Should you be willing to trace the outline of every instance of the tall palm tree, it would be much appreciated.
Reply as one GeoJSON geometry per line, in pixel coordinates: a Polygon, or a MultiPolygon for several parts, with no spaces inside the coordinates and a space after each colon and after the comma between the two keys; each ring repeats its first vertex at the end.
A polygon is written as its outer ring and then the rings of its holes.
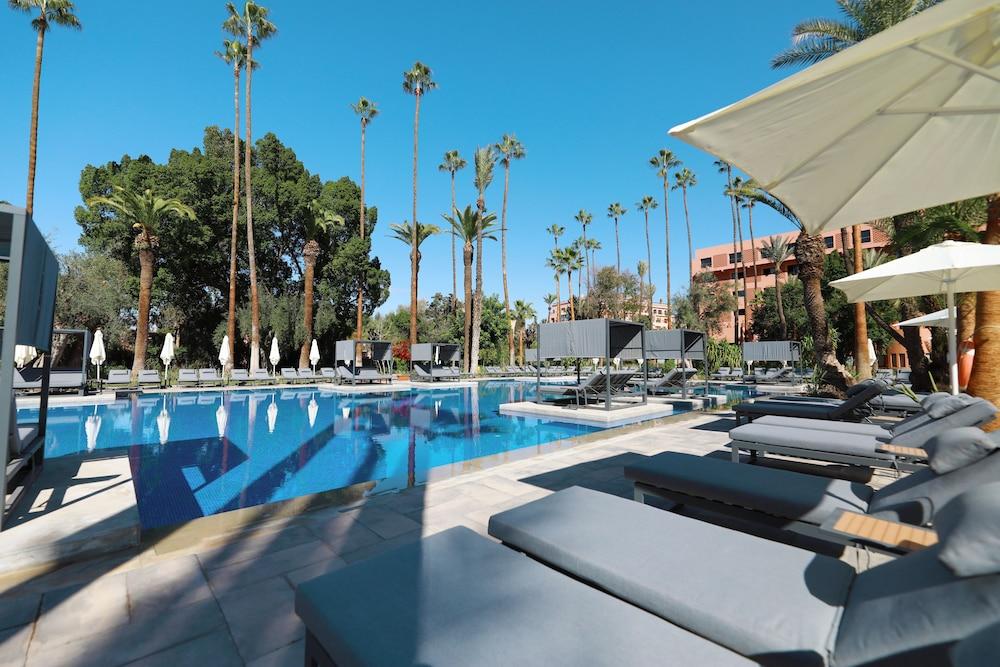
{"type": "Polygon", "coordinates": [[[243,44],[237,39],[223,41],[223,50],[215,54],[233,67],[234,87],[233,171],[233,190],[231,232],[228,305],[226,330],[229,343],[229,361],[223,371],[230,371],[233,366],[235,355],[236,321],[236,304],[237,256],[240,192],[240,157],[239,152],[240,106],[239,98],[241,71],[246,66],[246,54],[243,44]]]}
{"type": "MultiPolygon", "coordinates": [[[[483,290],[482,258],[483,248],[483,235],[480,227],[476,243],[476,281],[472,327],[472,337],[470,355],[470,372],[474,373],[478,371],[479,346],[481,330],[483,290]]],[[[477,190],[477,208],[481,219],[486,217],[485,191],[491,185],[497,156],[493,146],[478,147],[474,154],[474,166],[475,172],[474,183],[477,190]]]]}
{"type": "Polygon", "coordinates": [[[470,356],[472,317],[474,301],[473,290],[473,261],[475,254],[475,245],[480,236],[485,240],[496,240],[495,231],[496,216],[490,212],[483,217],[469,205],[462,211],[450,216],[442,216],[448,222],[453,235],[459,238],[463,244],[464,288],[464,326],[463,330],[464,350],[463,362],[469,371],[470,356]]]}
{"type": "MultiPolygon", "coordinates": [[[[636,273],[638,278],[639,288],[639,298],[640,304],[645,298],[646,289],[644,285],[644,280],[649,273],[648,265],[646,261],[638,260],[636,268],[636,273]]],[[[653,320],[653,315],[652,310],[650,307],[649,316],[650,328],[652,328],[653,320]]]]}
{"type": "MultiPolygon", "coordinates": [[[[576,238],[571,245],[580,255],[581,259],[585,264],[586,260],[586,248],[583,237],[576,238]]],[[[577,273],[577,294],[581,299],[583,295],[583,276],[584,270],[581,265],[581,269],[577,273]]]]}
{"type": "Polygon", "coordinates": [[[678,172],[674,172],[675,183],[670,189],[681,189],[684,209],[688,244],[689,266],[688,273],[694,273],[693,260],[693,245],[687,198],[688,189],[697,185],[697,179],[695,174],[685,166],[678,172]]]}
{"type": "Polygon", "coordinates": [[[559,260],[562,264],[563,269],[567,275],[568,295],[570,310],[570,317],[571,321],[575,321],[575,310],[574,297],[572,287],[572,279],[574,271],[579,271],[583,265],[583,259],[578,249],[575,245],[571,245],[564,248],[559,251],[560,256],[559,260]]]}
{"type": "MultiPolygon", "coordinates": [[[[649,211],[656,208],[658,205],[656,199],[650,195],[645,195],[636,205],[637,208],[643,211],[645,223],[645,233],[647,249],[647,279],[649,284],[648,301],[648,312],[651,324],[653,320],[653,294],[651,278],[651,248],[649,230],[649,211]]],[[[669,314],[667,326],[670,327],[669,314]]],[[[668,306],[668,314],[671,308],[668,306]]],[[[668,296],[668,304],[669,304],[669,294],[668,296]]]]}
{"type": "Polygon", "coordinates": [[[527,323],[529,320],[537,317],[534,307],[529,303],[522,300],[516,300],[514,306],[514,318],[517,324],[519,343],[519,364],[523,366],[525,363],[525,335],[527,323]]]}
{"type": "Polygon", "coordinates": [[[738,209],[733,191],[733,184],[732,165],[722,160],[717,160],[713,163],[716,167],[718,172],[726,175],[726,185],[722,193],[730,199],[732,224],[733,266],[733,293],[736,306],[733,314],[734,320],[734,342],[738,343],[740,339],[738,284],[738,271],[736,270],[738,253],[737,240],[737,213],[738,209]]]}
{"type": "MultiPolygon", "coordinates": [[[[650,166],[655,169],[658,177],[662,180],[665,229],[665,238],[666,286],[666,297],[668,318],[672,317],[671,297],[672,290],[670,270],[670,237],[668,200],[670,171],[681,165],[681,161],[669,149],[660,149],[649,161],[650,166]]],[[[690,252],[690,239],[689,241],[689,254],[690,252]]]]}
{"type": "MultiPolygon", "coordinates": [[[[451,185],[451,215],[457,216],[459,212],[457,208],[456,197],[456,173],[467,166],[467,161],[461,157],[458,150],[450,150],[445,152],[442,163],[438,167],[439,171],[450,173],[451,185]]],[[[456,235],[452,233],[451,247],[452,261],[453,287],[451,303],[453,313],[457,307],[457,276],[456,253],[456,235]]]]}
{"type": "Polygon", "coordinates": [[[314,321],[313,317],[315,268],[321,249],[318,239],[336,226],[343,226],[345,222],[344,218],[321,206],[318,200],[313,200],[309,206],[310,215],[305,218],[303,233],[305,241],[302,252],[304,265],[304,316],[303,320],[305,335],[300,351],[299,368],[305,368],[309,366],[309,356],[313,337],[314,321]]]}
{"type": "Polygon", "coordinates": [[[545,264],[553,271],[555,279],[556,289],[555,298],[556,296],[556,317],[555,321],[562,321],[561,301],[560,280],[562,275],[565,271],[565,265],[563,259],[563,249],[556,248],[551,251],[549,256],[545,264]]]}
{"type": "MultiPolygon", "coordinates": [[[[554,247],[557,251],[559,248],[559,239],[565,232],[565,227],[561,226],[556,223],[554,223],[545,230],[553,237],[554,247]]],[[[559,276],[555,275],[556,287],[556,294],[559,295],[560,288],[559,287],[559,276]]],[[[561,301],[560,303],[560,309],[561,307],[561,301]]]]}
{"type": "MultiPolygon", "coordinates": [[[[360,238],[364,240],[366,236],[366,200],[365,196],[366,172],[365,166],[366,152],[366,130],[368,125],[379,113],[376,103],[362,96],[357,102],[351,105],[360,122],[360,157],[361,161],[360,182],[360,194],[359,227],[360,238]]],[[[363,310],[364,280],[359,280],[356,315],[356,339],[361,340],[363,327],[363,310]]]]}
{"type": "Polygon", "coordinates": [[[619,202],[615,202],[608,206],[607,216],[613,220],[615,233],[616,247],[616,269],[619,274],[621,272],[620,253],[619,220],[627,211],[619,202]]]}
{"type": "Polygon", "coordinates": [[[778,314],[782,339],[786,339],[788,334],[787,327],[787,322],[783,306],[781,283],[781,276],[782,264],[792,256],[790,245],[783,236],[775,236],[763,241],[761,252],[763,256],[774,263],[776,305],[778,314]]]}
{"type": "Polygon", "coordinates": [[[582,230],[582,243],[581,247],[583,251],[584,255],[587,288],[589,294],[591,287],[591,269],[589,257],[589,246],[586,231],[587,227],[591,224],[593,218],[592,214],[584,209],[580,209],[574,217],[575,220],[580,223],[582,230]]]}
{"type": "Polygon", "coordinates": [[[141,193],[137,191],[116,186],[110,197],[100,196],[91,198],[86,202],[89,208],[106,207],[121,222],[130,226],[136,233],[133,244],[138,254],[140,267],[139,288],[134,355],[132,370],[133,376],[143,369],[148,342],[151,292],[155,269],[155,256],[159,243],[158,232],[167,221],[174,217],[195,221],[195,211],[178,199],[160,197],[148,189],[141,193]]]}
{"type": "Polygon", "coordinates": [[[25,207],[28,217],[33,214],[34,187],[36,170],[38,121],[39,113],[40,86],[45,36],[50,26],[55,25],[78,29],[82,27],[78,18],[74,13],[74,3],[69,0],[8,0],[9,6],[15,10],[26,12],[37,10],[37,14],[30,23],[37,34],[31,106],[31,114],[29,134],[29,154],[26,199],[25,207]]]}
{"type": "MultiPolygon", "coordinates": [[[[419,275],[419,268],[422,255],[420,248],[423,242],[430,237],[439,233],[440,229],[437,225],[418,222],[415,226],[405,220],[401,223],[390,223],[390,236],[401,242],[410,248],[411,265],[417,268],[416,278],[412,284],[415,288],[419,275]]],[[[411,311],[411,327],[415,326],[413,323],[415,319],[411,311]]],[[[410,337],[413,340],[413,332],[411,328],[410,337]]]]}
{"type": "MultiPolygon", "coordinates": [[[[523,144],[512,134],[504,134],[500,142],[495,145],[500,157],[500,161],[504,168],[504,187],[501,217],[501,261],[505,314],[508,322],[511,318],[509,292],[508,288],[506,254],[507,208],[509,185],[510,165],[513,160],[523,159],[526,153],[523,144]]],[[[513,330],[508,330],[509,365],[513,365],[515,352],[514,347],[514,334],[513,330]]]]}
{"type": "Polygon", "coordinates": [[[747,211],[748,221],[748,226],[751,243],[751,268],[753,272],[753,284],[756,292],[758,289],[758,272],[757,267],[755,237],[753,229],[752,218],[753,208],[757,200],[752,196],[760,187],[754,179],[743,180],[737,177],[734,181],[734,186],[737,190],[736,194],[738,203],[747,211]]]}
{"type": "Polygon", "coordinates": [[[735,230],[737,235],[739,251],[738,255],[743,288],[743,336],[744,340],[749,328],[749,302],[747,279],[746,256],[740,211],[744,199],[752,191],[747,185],[748,181],[739,176],[732,176],[730,169],[729,176],[729,185],[725,192],[732,201],[735,213],[735,230]]]}
{"type": "Polygon", "coordinates": [[[602,249],[602,244],[598,239],[590,238],[586,242],[586,251],[589,252],[589,257],[588,261],[590,265],[590,269],[594,273],[594,277],[596,280],[596,273],[597,269],[596,264],[596,251],[602,249]]]}
{"type": "MultiPolygon", "coordinates": [[[[423,95],[438,86],[432,79],[431,69],[417,60],[411,68],[403,73],[403,88],[405,92],[414,96],[415,100],[415,109],[413,131],[413,136],[412,219],[416,222],[411,228],[413,235],[411,242],[411,247],[419,246],[419,240],[416,235],[419,227],[417,210],[418,192],[418,147],[420,106],[423,95]]],[[[417,253],[412,253],[411,266],[410,317],[410,340],[411,346],[417,342],[417,306],[418,294],[417,290],[418,270],[416,262],[417,253]]]]}
{"type": "Polygon", "coordinates": [[[227,3],[228,16],[223,25],[224,29],[235,36],[244,40],[245,60],[252,65],[246,69],[245,102],[244,184],[246,195],[246,220],[251,309],[251,335],[250,368],[251,373],[260,368],[260,312],[253,224],[253,197],[251,173],[252,159],[252,74],[257,64],[252,56],[254,48],[260,46],[263,41],[275,35],[278,28],[268,19],[269,9],[248,0],[241,11],[231,2],[227,3]]]}

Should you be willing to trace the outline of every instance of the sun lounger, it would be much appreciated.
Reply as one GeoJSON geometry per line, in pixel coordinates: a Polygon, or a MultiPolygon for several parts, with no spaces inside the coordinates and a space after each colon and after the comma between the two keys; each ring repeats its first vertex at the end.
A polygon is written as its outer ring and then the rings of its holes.
{"type": "Polygon", "coordinates": [[[150,369],[140,371],[138,377],[138,387],[151,387],[158,388],[162,387],[162,381],[159,371],[150,369]]]}
{"type": "Polygon", "coordinates": [[[199,384],[198,373],[195,369],[185,369],[183,368],[178,370],[177,386],[196,386],[199,384]]]}
{"type": "Polygon", "coordinates": [[[230,371],[229,382],[235,385],[243,385],[251,383],[251,378],[248,370],[235,368],[230,371]]]}
{"type": "Polygon", "coordinates": [[[715,371],[710,374],[711,379],[716,380],[724,380],[729,379],[730,375],[730,367],[720,367],[715,371]]]}
{"type": "Polygon", "coordinates": [[[335,369],[331,367],[321,367],[319,373],[319,378],[320,378],[329,382],[333,382],[337,380],[337,373],[335,369]]]}
{"type": "Polygon", "coordinates": [[[697,372],[695,369],[689,368],[684,369],[678,368],[673,368],[661,377],[648,385],[648,393],[652,395],[666,393],[670,393],[684,386],[697,372]]]}
{"type": "Polygon", "coordinates": [[[879,369],[875,371],[874,379],[881,380],[891,384],[894,381],[895,377],[893,370],[889,369],[879,369]]]}
{"type": "Polygon", "coordinates": [[[363,367],[358,370],[358,380],[368,383],[376,383],[381,382],[388,383],[392,382],[393,378],[391,374],[382,373],[378,369],[369,367],[363,367]]]}
{"type": "Polygon", "coordinates": [[[503,374],[503,372],[501,368],[497,366],[485,366],[484,369],[486,374],[492,376],[499,376],[503,374]]]}
{"type": "Polygon", "coordinates": [[[294,368],[281,368],[281,379],[286,383],[291,384],[296,383],[300,380],[298,374],[294,368]]]}
{"type": "Polygon", "coordinates": [[[251,376],[252,381],[256,384],[272,384],[275,382],[275,378],[264,369],[256,369],[251,376]]]}
{"type": "Polygon", "coordinates": [[[219,374],[214,368],[204,368],[198,370],[198,381],[199,385],[204,387],[211,386],[220,386],[224,384],[223,378],[219,374]]]}
{"type": "Polygon", "coordinates": [[[629,382],[634,375],[634,371],[612,371],[610,376],[601,371],[590,376],[585,380],[577,384],[571,385],[540,385],[539,390],[540,396],[544,400],[566,403],[571,403],[576,406],[582,406],[592,402],[606,400],[608,393],[608,385],[610,384],[612,398],[624,392],[629,382]]]}
{"type": "Polygon", "coordinates": [[[789,367],[780,367],[768,370],[760,375],[753,375],[752,380],[761,384],[776,384],[792,380],[792,369],[789,367]]]}
{"type": "Polygon", "coordinates": [[[317,377],[314,372],[311,368],[299,368],[297,371],[297,378],[299,382],[304,383],[313,383],[317,381],[317,377]]]}
{"type": "Polygon", "coordinates": [[[110,388],[123,388],[130,387],[132,383],[132,376],[130,371],[122,369],[113,369],[108,372],[107,378],[103,380],[103,386],[110,388]]]}
{"type": "Polygon", "coordinates": [[[864,385],[856,385],[848,390],[848,399],[838,403],[785,401],[765,399],[749,402],[742,402],[734,407],[738,424],[744,421],[751,421],[759,416],[772,415],[842,421],[860,421],[871,414],[872,410],[867,402],[881,394],[887,386],[879,381],[864,385]]]}

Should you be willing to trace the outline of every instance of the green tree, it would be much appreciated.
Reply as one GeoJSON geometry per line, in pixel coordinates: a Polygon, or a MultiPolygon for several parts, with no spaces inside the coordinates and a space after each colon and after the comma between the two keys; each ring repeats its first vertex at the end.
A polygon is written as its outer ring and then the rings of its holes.
{"type": "Polygon", "coordinates": [[[619,225],[619,220],[627,211],[619,202],[615,202],[608,206],[607,216],[613,220],[614,226],[616,246],[616,269],[620,274],[621,268],[619,225]]]}
{"type": "MultiPolygon", "coordinates": [[[[417,276],[419,276],[419,268],[422,257],[420,247],[426,239],[441,232],[438,225],[419,223],[414,227],[408,220],[401,223],[394,223],[390,225],[391,237],[402,242],[410,248],[411,263],[417,268],[417,276]],[[416,239],[415,246],[412,242],[416,239]]],[[[411,327],[416,327],[416,310],[410,313],[411,321],[411,327]]],[[[413,331],[411,330],[409,335],[412,342],[413,331]]]]}
{"type": "MultiPolygon", "coordinates": [[[[663,190],[663,200],[665,223],[665,256],[667,280],[666,285],[666,295],[668,318],[672,312],[671,300],[672,288],[670,270],[670,235],[668,199],[670,170],[681,165],[681,161],[677,159],[673,152],[667,149],[661,149],[649,161],[651,167],[655,168],[658,177],[662,180],[663,190]]],[[[649,315],[652,319],[652,311],[649,315]]]]}
{"type": "MultiPolygon", "coordinates": [[[[504,134],[500,142],[495,145],[500,157],[500,161],[504,168],[504,187],[501,217],[501,260],[503,295],[506,318],[510,319],[510,304],[507,275],[506,249],[507,219],[507,206],[509,190],[509,180],[511,161],[523,159],[526,153],[523,144],[512,134],[504,134]]],[[[509,331],[508,341],[509,361],[510,366],[514,364],[514,336],[513,331],[509,331]]]]}
{"type": "Polygon", "coordinates": [[[254,373],[260,366],[260,334],[259,297],[254,239],[252,169],[251,159],[252,131],[252,74],[257,64],[253,57],[254,48],[260,46],[262,42],[276,34],[278,28],[268,19],[269,9],[248,0],[241,11],[231,2],[227,3],[228,16],[222,25],[224,29],[235,36],[244,39],[245,59],[251,65],[246,68],[245,99],[245,124],[244,185],[246,196],[246,211],[247,245],[249,269],[251,309],[250,371],[254,373]]]}
{"type": "Polygon", "coordinates": [[[684,209],[687,235],[689,262],[688,260],[688,273],[694,272],[693,259],[693,245],[687,198],[688,189],[697,185],[697,180],[696,175],[686,167],[674,173],[675,183],[670,189],[681,189],[684,209]]]}
{"type": "Polygon", "coordinates": [[[517,323],[519,346],[519,363],[522,367],[525,363],[525,340],[527,325],[528,321],[537,317],[534,307],[530,304],[522,300],[516,300],[514,307],[514,318],[517,323]]]}
{"type": "MultiPolygon", "coordinates": [[[[774,236],[764,241],[761,251],[763,256],[774,263],[776,309],[779,323],[779,340],[788,340],[788,331],[787,322],[783,306],[781,280],[781,276],[783,264],[791,258],[792,253],[790,245],[783,236],[774,236]]],[[[757,336],[767,341],[767,337],[757,336]]]]}
{"type": "MultiPolygon", "coordinates": [[[[656,208],[658,205],[654,197],[650,195],[645,195],[635,206],[642,211],[644,215],[645,227],[645,234],[647,249],[647,260],[646,264],[648,275],[649,286],[648,295],[648,314],[652,322],[653,314],[653,293],[651,275],[651,248],[649,230],[649,211],[656,208]]],[[[670,310],[670,298],[668,293],[667,301],[668,303],[668,314],[670,310]]],[[[670,327],[669,314],[668,315],[668,328],[670,327]]]]}
{"type": "Polygon", "coordinates": [[[546,261],[546,265],[552,270],[555,278],[556,290],[555,294],[557,307],[557,314],[556,321],[561,321],[561,292],[560,279],[566,269],[564,264],[562,255],[563,249],[555,248],[550,251],[550,255],[546,261]]]}
{"type": "MultiPolygon", "coordinates": [[[[420,228],[417,208],[418,196],[418,147],[420,106],[423,95],[436,88],[437,84],[433,81],[431,69],[417,60],[411,68],[403,73],[403,88],[406,93],[414,96],[415,102],[415,108],[413,130],[413,136],[412,219],[415,223],[411,227],[412,237],[409,245],[413,248],[417,248],[421,242],[417,235],[420,228]]],[[[417,289],[418,277],[417,252],[411,252],[410,325],[410,342],[411,346],[417,342],[417,307],[418,293],[417,289]]]]}
{"type": "Polygon", "coordinates": [[[26,199],[25,207],[29,217],[33,214],[33,203],[36,168],[40,88],[45,36],[52,24],[81,30],[81,24],[74,12],[75,8],[74,3],[69,0],[8,0],[9,6],[15,10],[29,13],[38,11],[31,22],[32,28],[37,32],[31,105],[31,114],[29,134],[29,154],[26,199]]]}
{"type": "MultiPolygon", "coordinates": [[[[311,343],[314,337],[314,301],[315,267],[321,252],[321,246],[317,239],[329,233],[334,226],[341,226],[345,224],[344,218],[323,207],[317,199],[310,203],[310,215],[305,218],[304,233],[305,242],[302,252],[304,266],[303,317],[304,336],[300,351],[298,368],[308,368],[311,343]]],[[[364,238],[362,230],[361,238],[364,238]]],[[[361,306],[359,300],[359,311],[361,306]]]]}
{"type": "MultiPolygon", "coordinates": [[[[366,205],[365,194],[365,185],[366,131],[367,127],[379,112],[376,104],[362,96],[357,103],[352,104],[352,109],[359,118],[360,124],[360,184],[359,229],[360,237],[363,241],[366,235],[365,222],[366,205]]],[[[363,327],[363,315],[364,287],[362,283],[358,288],[356,319],[356,339],[361,340],[363,327]]]]}
{"type": "MultiPolygon", "coordinates": [[[[479,351],[481,334],[483,299],[482,267],[483,243],[482,226],[480,226],[476,242],[476,284],[472,315],[472,322],[470,352],[470,373],[478,372],[479,351]]],[[[477,208],[481,219],[486,218],[486,209],[485,192],[492,182],[494,169],[497,157],[493,146],[477,148],[474,155],[475,178],[474,183],[477,190],[477,208]]]]}
{"type": "Polygon", "coordinates": [[[686,329],[702,330],[710,335],[718,333],[721,329],[720,321],[723,315],[735,308],[735,296],[722,284],[716,281],[715,276],[709,272],[702,272],[692,277],[687,293],[674,299],[674,320],[675,326],[686,329]]]}
{"type": "MultiPolygon", "coordinates": [[[[439,171],[446,172],[450,174],[451,198],[451,215],[455,216],[459,214],[456,199],[456,173],[467,166],[467,161],[461,157],[458,150],[450,150],[445,152],[442,162],[438,167],[439,171]]],[[[453,311],[457,309],[457,280],[456,235],[452,232],[451,238],[452,272],[453,281],[452,298],[452,307],[453,311]]]]}
{"type": "Polygon", "coordinates": [[[582,242],[581,247],[584,257],[587,289],[589,291],[591,284],[590,247],[586,234],[587,228],[592,222],[593,217],[591,213],[584,209],[580,209],[574,217],[575,220],[580,223],[582,231],[582,242]]]}
{"type": "MultiPolygon", "coordinates": [[[[104,335],[109,364],[126,364],[125,352],[132,347],[130,322],[122,315],[133,312],[133,302],[130,295],[128,270],[124,263],[115,258],[95,252],[71,252],[60,257],[60,271],[57,290],[54,325],[58,328],[83,328],[93,332],[100,327],[104,335]]],[[[59,355],[53,353],[53,365],[59,365],[59,355]]]]}
{"type": "Polygon", "coordinates": [[[462,212],[452,216],[443,216],[450,226],[453,235],[458,237],[463,242],[464,292],[464,322],[463,331],[464,351],[463,362],[466,366],[466,371],[470,371],[471,353],[471,330],[473,319],[474,296],[473,291],[473,262],[476,251],[476,243],[478,239],[495,240],[495,214],[488,213],[483,217],[469,205],[462,212]]]}
{"type": "Polygon", "coordinates": [[[179,200],[157,196],[149,188],[142,193],[118,187],[110,197],[98,196],[88,200],[86,205],[92,209],[101,208],[103,212],[118,219],[119,223],[128,225],[135,233],[133,244],[139,256],[140,268],[138,311],[136,326],[135,351],[132,368],[133,375],[144,369],[146,350],[148,342],[151,297],[154,272],[155,254],[160,242],[158,231],[175,216],[193,221],[196,217],[194,210],[179,200]]]}

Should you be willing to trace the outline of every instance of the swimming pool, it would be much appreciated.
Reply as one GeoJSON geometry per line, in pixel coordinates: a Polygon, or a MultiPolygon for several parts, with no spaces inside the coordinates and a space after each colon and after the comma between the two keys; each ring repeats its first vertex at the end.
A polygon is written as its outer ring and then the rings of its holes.
{"type": "MultiPolygon", "coordinates": [[[[364,482],[375,482],[374,493],[425,483],[432,469],[482,457],[532,447],[601,430],[597,427],[499,415],[499,404],[533,398],[534,384],[519,382],[487,382],[475,387],[440,387],[381,393],[346,395],[311,388],[210,391],[148,395],[96,406],[62,406],[49,408],[46,457],[129,456],[142,528],[157,528],[237,509],[338,489],[364,482]]],[[[19,421],[37,420],[37,410],[19,410],[19,421]]]]}

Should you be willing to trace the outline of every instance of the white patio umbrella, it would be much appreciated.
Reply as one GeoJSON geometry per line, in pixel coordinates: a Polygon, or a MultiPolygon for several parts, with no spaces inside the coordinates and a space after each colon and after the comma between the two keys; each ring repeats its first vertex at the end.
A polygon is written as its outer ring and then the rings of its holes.
{"type": "Polygon", "coordinates": [[[169,440],[169,433],[171,421],[170,415],[166,408],[166,399],[164,399],[164,405],[156,419],[160,445],[166,445],[169,440]]]}
{"type": "Polygon", "coordinates": [[[88,416],[85,423],[86,445],[88,452],[92,452],[96,449],[98,437],[101,427],[102,420],[101,416],[97,414],[97,406],[95,405],[93,414],[88,416]]]}
{"type": "Polygon", "coordinates": [[[272,372],[276,377],[276,366],[280,359],[280,355],[278,347],[278,342],[276,337],[273,337],[270,347],[269,360],[272,366],[272,372]]]}
{"type": "Polygon", "coordinates": [[[216,412],[216,421],[219,438],[223,438],[225,435],[228,419],[228,412],[223,404],[221,402],[216,412]]]}
{"type": "Polygon", "coordinates": [[[959,293],[1000,290],[1000,246],[954,241],[944,241],[914,253],[830,283],[845,292],[849,302],[872,301],[945,293],[948,313],[948,342],[952,393],[958,393],[957,338],[954,294],[959,293]]]}
{"type": "Polygon", "coordinates": [[[266,415],[269,433],[274,433],[278,411],[277,405],[273,400],[267,409],[266,415]]]}
{"type": "Polygon", "coordinates": [[[89,353],[90,362],[97,367],[97,380],[100,387],[101,375],[100,368],[106,360],[106,353],[103,333],[101,329],[97,328],[94,334],[93,341],[89,353]]]}
{"type": "Polygon", "coordinates": [[[318,412],[318,404],[313,395],[310,400],[307,406],[307,414],[310,428],[314,428],[318,412]]]}
{"type": "Polygon", "coordinates": [[[320,355],[317,340],[313,338],[311,346],[309,357],[313,372],[315,373],[315,368],[318,363],[320,359],[320,355]]]}
{"type": "Polygon", "coordinates": [[[670,134],[734,164],[789,206],[810,233],[835,229],[924,208],[1000,191],[1000,131],[1000,58],[995,57],[1000,37],[1000,3],[995,0],[949,0],[926,10],[819,63],[741,101],[670,130],[670,134]]]}
{"type": "Polygon", "coordinates": [[[172,333],[167,333],[164,342],[160,355],[160,359],[164,363],[165,369],[164,373],[165,377],[169,374],[169,366],[173,361],[175,354],[175,340],[172,333]]]}
{"type": "Polygon", "coordinates": [[[22,368],[38,356],[37,350],[33,346],[23,345],[16,345],[15,348],[14,360],[18,368],[22,368]]]}
{"type": "Polygon", "coordinates": [[[904,327],[919,327],[923,326],[932,327],[948,327],[949,318],[948,309],[943,309],[929,314],[923,315],[900,322],[895,326],[904,327]]]}
{"type": "Polygon", "coordinates": [[[220,347],[218,358],[220,365],[224,370],[231,360],[229,339],[228,335],[224,335],[220,347]]]}

